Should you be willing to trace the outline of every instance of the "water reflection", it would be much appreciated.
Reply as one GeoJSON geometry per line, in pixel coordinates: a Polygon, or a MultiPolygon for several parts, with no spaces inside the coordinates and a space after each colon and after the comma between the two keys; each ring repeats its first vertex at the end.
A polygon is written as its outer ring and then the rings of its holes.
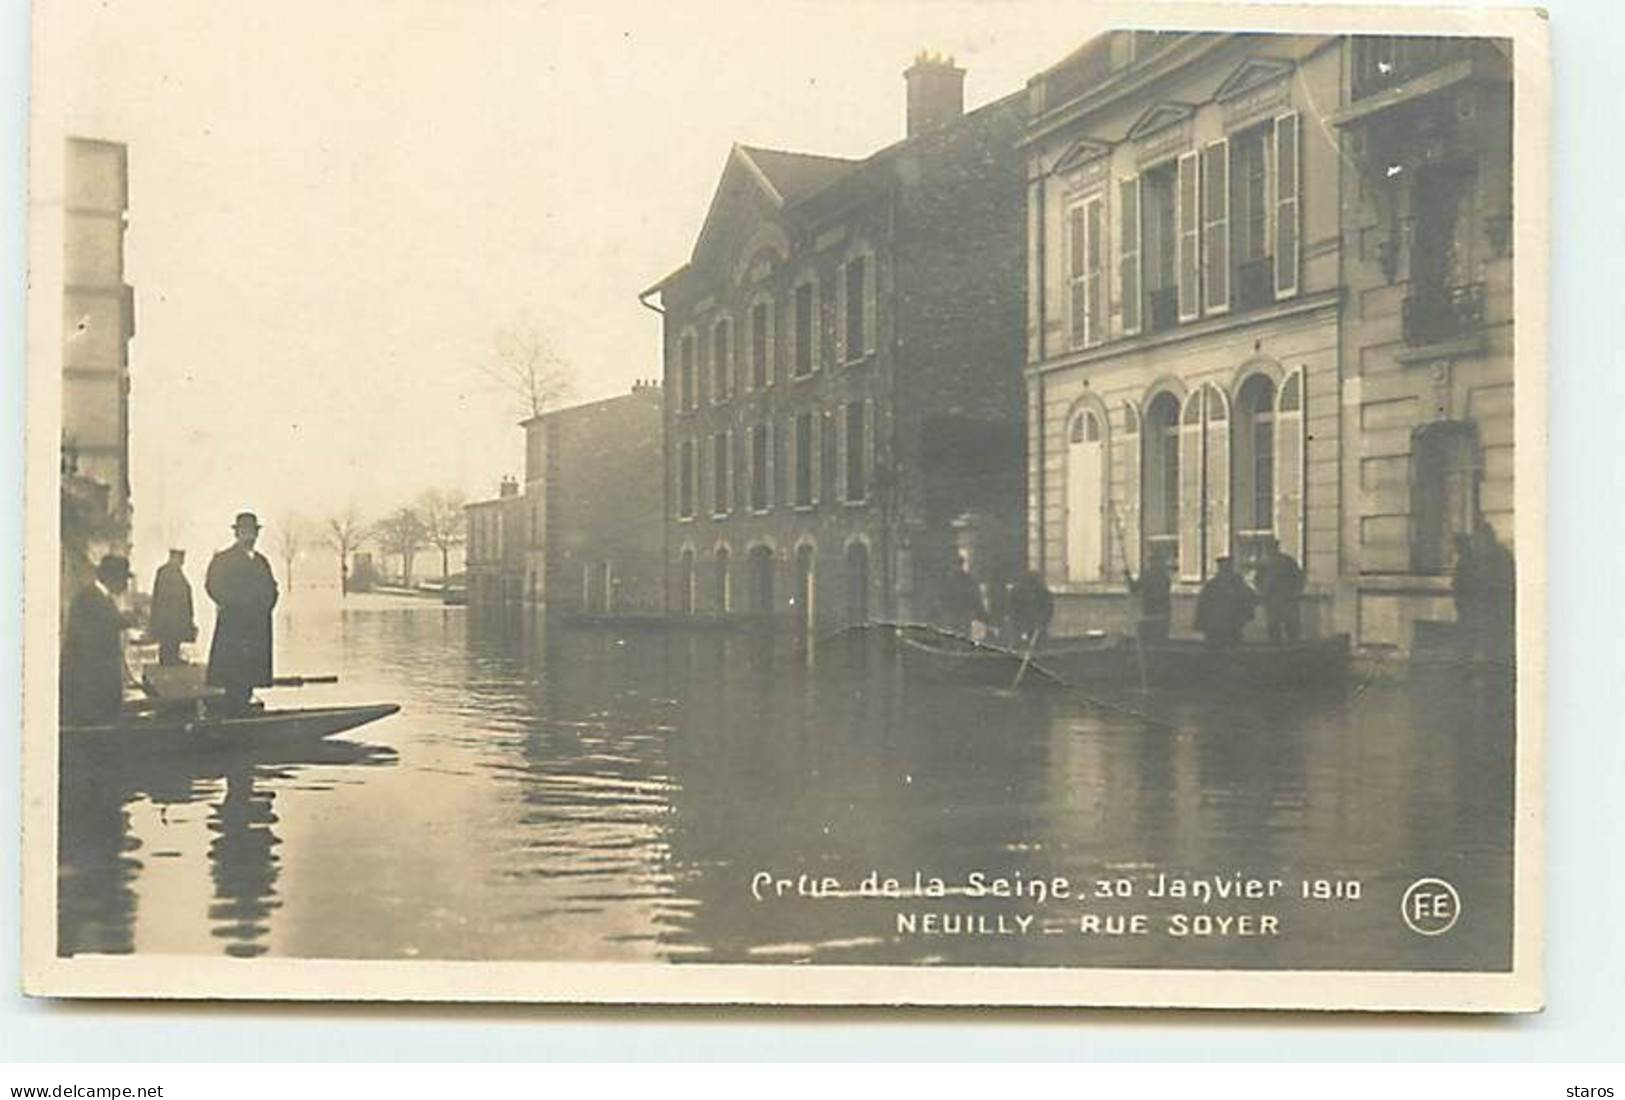
{"type": "Polygon", "coordinates": [[[1512,697],[1509,686],[1443,677],[1390,680],[1317,695],[1265,693],[1206,700],[1141,694],[1131,685],[1093,701],[1055,692],[1016,692],[910,679],[882,639],[819,645],[813,663],[782,638],[750,632],[651,633],[570,627],[527,614],[485,615],[403,602],[297,609],[279,626],[287,666],[339,670],[348,698],[400,700],[403,713],[368,730],[393,752],[329,742],[322,749],[355,758],[273,762],[164,780],[124,780],[98,792],[64,790],[62,942],[66,951],[181,950],[322,957],[981,963],[1055,965],[1491,968],[1510,964],[1512,697]],[[1143,896],[1158,876],[1277,876],[1295,893],[1303,880],[1361,883],[1356,901],[1280,900],[1281,936],[1171,939],[1160,927],[1174,907],[1143,896]],[[860,896],[864,878],[938,877],[957,886],[971,874],[1134,881],[1141,897],[1041,905],[965,897],[894,899],[860,896]],[[1417,938],[1398,919],[1398,899],[1408,881],[1434,873],[1452,879],[1467,902],[1460,928],[1446,938],[1417,938]],[[1057,933],[926,935],[903,931],[899,916],[915,911],[973,917],[1030,916],[1060,925],[1057,933]],[[758,873],[840,881],[834,897],[757,900],[750,884],[758,873]],[[1073,926],[1089,911],[1148,914],[1159,932],[1141,937],[1086,936],[1073,926]],[[207,815],[162,825],[149,811],[160,798],[207,815]],[[203,874],[207,897],[179,880],[203,874]]]}

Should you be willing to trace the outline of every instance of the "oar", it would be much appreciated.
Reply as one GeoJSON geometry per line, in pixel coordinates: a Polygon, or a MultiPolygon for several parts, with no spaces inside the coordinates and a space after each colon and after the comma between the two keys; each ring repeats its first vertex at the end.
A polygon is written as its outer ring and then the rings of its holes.
{"type": "Polygon", "coordinates": [[[304,676],[297,675],[279,676],[273,677],[269,686],[278,687],[300,687],[319,684],[335,684],[339,682],[337,674],[321,674],[304,676]]]}
{"type": "Polygon", "coordinates": [[[1009,690],[1013,692],[1018,688],[1031,662],[1038,638],[1042,631],[1042,627],[1035,627],[1030,636],[1026,650],[1015,677],[1009,690]]]}

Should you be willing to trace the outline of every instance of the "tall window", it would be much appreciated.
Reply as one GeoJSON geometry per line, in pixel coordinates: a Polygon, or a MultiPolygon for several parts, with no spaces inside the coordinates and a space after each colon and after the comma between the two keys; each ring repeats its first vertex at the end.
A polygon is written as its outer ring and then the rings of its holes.
{"type": "Polygon", "coordinates": [[[869,432],[873,429],[867,422],[865,401],[852,401],[845,406],[844,415],[843,439],[845,450],[844,475],[845,479],[844,492],[845,499],[850,502],[867,501],[869,493],[867,456],[869,432]]]}
{"type": "Polygon", "coordinates": [[[1176,167],[1171,162],[1142,175],[1142,260],[1144,271],[1146,329],[1155,331],[1172,326],[1178,319],[1178,227],[1176,219],[1176,167]]]}
{"type": "Polygon", "coordinates": [[[1104,495],[1105,451],[1101,421],[1095,412],[1086,409],[1075,414],[1069,427],[1067,457],[1067,578],[1072,581],[1092,581],[1101,577],[1104,566],[1104,495]]]}
{"type": "Polygon", "coordinates": [[[750,458],[751,462],[750,483],[750,508],[755,511],[764,511],[769,508],[768,487],[769,476],[768,469],[769,449],[767,425],[758,425],[750,428],[750,458]]]}
{"type": "Polygon", "coordinates": [[[815,307],[815,289],[812,283],[804,283],[796,287],[794,294],[794,373],[799,377],[810,374],[816,365],[814,344],[816,328],[815,307]]]}
{"type": "Polygon", "coordinates": [[[794,459],[794,505],[799,506],[810,506],[813,502],[815,469],[814,460],[816,442],[814,434],[819,425],[813,413],[801,413],[795,418],[794,459]]]}
{"type": "Polygon", "coordinates": [[[1412,570],[1417,573],[1439,573],[1447,571],[1452,563],[1454,537],[1472,533],[1480,516],[1480,489],[1482,465],[1475,424],[1471,421],[1437,421],[1424,426],[1413,435],[1412,522],[1412,570]]]}
{"type": "Polygon", "coordinates": [[[715,553],[714,601],[715,610],[720,614],[727,614],[732,610],[731,601],[730,552],[727,547],[718,547],[715,553]]]}
{"type": "Polygon", "coordinates": [[[719,432],[713,436],[713,515],[726,515],[729,509],[729,443],[728,432],[719,432]]]}
{"type": "Polygon", "coordinates": [[[1233,248],[1236,261],[1236,300],[1239,309],[1256,308],[1273,300],[1273,258],[1270,246],[1271,209],[1269,187],[1273,124],[1266,124],[1231,138],[1232,161],[1231,217],[1233,248]]]}
{"type": "Polygon", "coordinates": [[[1069,218],[1069,250],[1071,313],[1071,339],[1074,346],[1093,345],[1104,338],[1104,296],[1102,271],[1104,250],[1103,203],[1097,194],[1072,207],[1069,218]]]}
{"type": "Polygon", "coordinates": [[[692,614],[695,610],[695,556],[693,548],[685,548],[681,553],[678,580],[679,608],[683,614],[692,614]]]}
{"type": "Polygon", "coordinates": [[[1171,571],[1178,571],[1180,463],[1179,445],[1180,404],[1172,394],[1162,392],[1152,401],[1146,410],[1143,435],[1144,461],[1142,490],[1143,496],[1143,530],[1148,553],[1161,553],[1163,561],[1171,571]]]}
{"type": "Polygon", "coordinates": [[[685,441],[680,444],[679,455],[679,516],[683,518],[691,518],[694,514],[695,478],[695,456],[693,441],[685,441]]]}
{"type": "Polygon", "coordinates": [[[1255,559],[1260,556],[1263,543],[1275,534],[1275,387],[1267,376],[1255,374],[1246,379],[1238,393],[1235,441],[1236,451],[1234,468],[1237,532],[1244,558],[1255,559]]]}
{"type": "Polygon", "coordinates": [[[680,339],[679,368],[680,408],[686,411],[691,411],[696,407],[695,366],[695,340],[693,334],[686,334],[680,339]]]}
{"type": "Polygon", "coordinates": [[[758,302],[751,309],[751,378],[753,388],[760,390],[769,384],[770,371],[769,356],[770,352],[769,333],[769,302],[758,302]]]}
{"type": "Polygon", "coordinates": [[[848,261],[845,266],[844,277],[844,313],[845,358],[849,361],[861,358],[867,350],[866,314],[867,292],[867,258],[860,256],[848,261]]]}
{"type": "Polygon", "coordinates": [[[727,399],[732,388],[731,368],[732,354],[732,327],[730,321],[725,318],[717,321],[712,328],[712,402],[720,402],[727,399]]]}

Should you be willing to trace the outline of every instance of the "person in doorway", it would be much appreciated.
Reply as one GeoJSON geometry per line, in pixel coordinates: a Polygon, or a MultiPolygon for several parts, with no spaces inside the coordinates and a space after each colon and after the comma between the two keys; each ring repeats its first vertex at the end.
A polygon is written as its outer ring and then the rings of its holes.
{"type": "Polygon", "coordinates": [[[1253,616],[1258,596],[1236,570],[1232,557],[1218,557],[1216,572],[1202,587],[1198,597],[1195,626],[1210,648],[1227,648],[1239,644],[1243,627],[1253,616]]]}
{"type": "Polygon", "coordinates": [[[1054,614],[1054,597],[1037,571],[1027,570],[1012,585],[1009,598],[1009,612],[1013,645],[1032,647],[1047,634],[1054,614]]]}
{"type": "Polygon", "coordinates": [[[942,624],[947,630],[969,637],[974,623],[986,623],[987,617],[979,586],[969,571],[965,559],[960,555],[945,576],[940,599],[942,624]]]}
{"type": "Polygon", "coordinates": [[[1171,577],[1164,560],[1164,554],[1160,548],[1152,548],[1149,560],[1138,580],[1125,568],[1123,576],[1130,592],[1138,596],[1140,603],[1140,614],[1137,626],[1138,635],[1142,643],[1162,643],[1168,640],[1171,617],[1171,577]]]}
{"type": "Polygon", "coordinates": [[[150,614],[147,633],[159,643],[159,665],[170,666],[181,665],[180,646],[197,639],[192,588],[184,573],[185,552],[181,549],[171,549],[166,563],[157,570],[153,583],[150,614]]]}
{"type": "Polygon", "coordinates": [[[206,575],[206,591],[219,608],[209,656],[207,682],[224,690],[227,709],[249,709],[254,688],[269,685],[272,677],[272,611],[278,600],[278,588],[266,558],[254,549],[260,529],[256,515],[243,511],[234,519],[234,543],[213,556],[206,575]]]}
{"type": "Polygon", "coordinates": [[[1295,559],[1281,549],[1278,541],[1272,538],[1268,541],[1264,556],[1257,569],[1257,590],[1264,606],[1268,637],[1272,643],[1297,642],[1301,637],[1300,603],[1305,581],[1303,570],[1295,559]]]}
{"type": "Polygon", "coordinates": [[[119,719],[126,679],[123,648],[123,632],[134,623],[118,603],[128,588],[131,572],[127,557],[108,553],[98,563],[92,583],[76,596],[70,607],[62,638],[60,682],[60,708],[64,724],[83,725],[115,722],[119,719]]]}

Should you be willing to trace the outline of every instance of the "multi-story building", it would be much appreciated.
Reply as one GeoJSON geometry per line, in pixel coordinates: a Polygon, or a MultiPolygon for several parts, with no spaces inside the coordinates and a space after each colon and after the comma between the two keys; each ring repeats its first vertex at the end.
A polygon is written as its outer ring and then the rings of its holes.
{"type": "Polygon", "coordinates": [[[525,497],[526,552],[524,590],[527,599],[557,611],[599,613],[652,613],[663,607],[662,389],[657,382],[638,382],[628,394],[540,414],[523,422],[527,437],[525,497]]]}
{"type": "Polygon", "coordinates": [[[64,211],[63,365],[62,444],[64,584],[74,591],[88,576],[87,560],[109,550],[129,550],[131,511],[129,452],[129,343],[135,332],[133,288],[124,281],[124,240],[128,203],[126,146],[117,143],[70,137],[66,144],[64,211]]]}
{"type": "Polygon", "coordinates": [[[1361,645],[1410,648],[1413,621],[1448,617],[1449,536],[1485,517],[1510,519],[1509,87],[1506,62],[1495,42],[1273,35],[1119,32],[1098,38],[1028,83],[1028,559],[1058,594],[1057,631],[1126,626],[1133,614],[1123,577],[1156,552],[1176,575],[1175,631],[1189,630],[1194,593],[1222,555],[1250,563],[1272,539],[1306,566],[1305,624],[1313,631],[1348,630],[1361,645]]]}
{"type": "Polygon", "coordinates": [[[664,315],[667,604],[672,612],[777,614],[846,621],[931,614],[937,583],[960,553],[984,576],[1019,562],[1022,553],[1021,276],[1023,200],[1020,162],[1013,149],[1024,119],[1019,95],[964,112],[962,68],[923,54],[907,71],[907,137],[864,159],[847,159],[740,146],[731,151],[689,262],[642,295],[658,295],[664,315]]]}
{"type": "Polygon", "coordinates": [[[464,505],[467,524],[465,557],[470,605],[477,607],[494,607],[520,603],[524,592],[528,529],[526,504],[517,479],[506,477],[501,480],[497,497],[464,505]]]}

